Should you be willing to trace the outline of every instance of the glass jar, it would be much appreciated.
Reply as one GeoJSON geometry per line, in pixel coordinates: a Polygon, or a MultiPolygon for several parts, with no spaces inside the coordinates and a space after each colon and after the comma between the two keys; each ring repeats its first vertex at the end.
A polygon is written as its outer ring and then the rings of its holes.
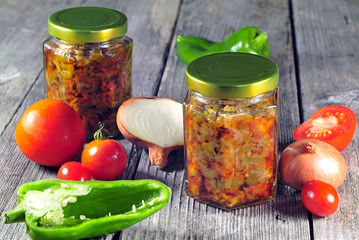
{"type": "Polygon", "coordinates": [[[51,37],[44,42],[44,60],[47,98],[53,98],[61,100],[67,103],[77,111],[83,120],[88,138],[92,138],[100,123],[114,136],[119,132],[116,123],[116,116],[118,108],[123,102],[131,97],[132,50],[133,46],[132,39],[126,36],[127,26],[127,17],[120,12],[110,9],[94,7],[76,7],[62,10],[51,15],[48,20],[48,29],[51,37]]]}
{"type": "Polygon", "coordinates": [[[276,64],[267,58],[247,53],[221,53],[204,56],[195,60],[188,65],[186,71],[186,82],[189,89],[184,102],[184,120],[186,176],[186,191],[188,195],[201,201],[227,210],[266,202],[274,199],[276,193],[277,173],[278,117],[278,68],[276,64]]]}

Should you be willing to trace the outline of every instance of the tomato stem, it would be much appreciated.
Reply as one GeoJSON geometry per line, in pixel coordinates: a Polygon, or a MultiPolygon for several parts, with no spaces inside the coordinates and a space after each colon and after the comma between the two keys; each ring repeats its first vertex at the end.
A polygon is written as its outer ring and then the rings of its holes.
{"type": "Polygon", "coordinates": [[[97,140],[102,140],[107,139],[112,137],[111,133],[108,130],[104,129],[104,123],[103,125],[100,121],[98,124],[99,128],[94,134],[94,139],[97,140]]]}

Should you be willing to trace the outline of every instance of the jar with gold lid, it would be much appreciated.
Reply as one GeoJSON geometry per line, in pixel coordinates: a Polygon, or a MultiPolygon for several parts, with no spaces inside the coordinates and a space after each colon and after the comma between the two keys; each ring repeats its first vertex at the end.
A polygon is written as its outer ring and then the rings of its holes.
{"type": "Polygon", "coordinates": [[[189,89],[184,102],[184,117],[186,189],[188,195],[205,203],[228,210],[270,201],[275,197],[277,180],[278,113],[278,68],[276,64],[267,58],[247,53],[219,53],[201,57],[191,62],[186,68],[186,82],[189,89]]]}
{"type": "Polygon", "coordinates": [[[62,100],[74,108],[80,115],[85,125],[87,135],[90,139],[98,127],[101,122],[108,131],[113,135],[117,134],[116,116],[118,108],[123,102],[131,97],[132,48],[133,44],[132,39],[125,35],[127,31],[127,17],[122,13],[111,9],[95,7],[76,7],[62,10],[54,13],[48,18],[48,30],[51,37],[43,43],[46,86],[46,97],[62,100]]]}

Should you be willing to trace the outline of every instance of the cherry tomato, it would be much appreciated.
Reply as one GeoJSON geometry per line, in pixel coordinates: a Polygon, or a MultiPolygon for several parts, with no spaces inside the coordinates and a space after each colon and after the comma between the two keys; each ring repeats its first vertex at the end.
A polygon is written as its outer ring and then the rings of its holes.
{"type": "Polygon", "coordinates": [[[338,105],[333,105],[324,107],[313,113],[309,120],[306,121],[297,127],[294,132],[293,136],[295,140],[308,139],[316,139],[324,141],[330,144],[335,147],[338,151],[342,151],[349,145],[353,138],[357,123],[356,116],[354,112],[350,109],[346,107],[338,105]]]}
{"type": "Polygon", "coordinates": [[[58,172],[58,179],[63,180],[86,181],[92,180],[91,179],[91,175],[90,171],[79,162],[74,161],[70,161],[63,164],[60,168],[58,172]]]}
{"type": "Polygon", "coordinates": [[[331,185],[325,182],[318,180],[312,180],[305,184],[303,188],[301,193],[302,201],[304,205],[309,211],[318,216],[324,217],[332,214],[338,209],[339,203],[339,196],[335,188],[331,185]]]}
{"type": "Polygon", "coordinates": [[[37,102],[28,108],[23,115],[17,125],[15,131],[15,136],[18,147],[29,159],[42,165],[49,166],[60,166],[65,162],[73,160],[81,151],[85,142],[86,135],[84,125],[78,113],[71,107],[67,104],[59,100],[53,99],[45,99],[37,102]]]}
{"type": "Polygon", "coordinates": [[[90,142],[84,149],[81,157],[81,161],[84,166],[89,169],[93,178],[99,180],[106,180],[104,181],[114,180],[121,176],[125,169],[127,164],[127,155],[125,150],[121,144],[117,141],[111,139],[97,140],[97,139],[90,142]]]}

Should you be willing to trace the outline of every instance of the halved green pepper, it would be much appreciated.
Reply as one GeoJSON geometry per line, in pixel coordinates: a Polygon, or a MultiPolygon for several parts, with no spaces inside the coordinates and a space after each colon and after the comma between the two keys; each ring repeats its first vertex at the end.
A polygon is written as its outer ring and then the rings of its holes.
{"type": "Polygon", "coordinates": [[[65,181],[52,179],[26,183],[20,186],[18,190],[18,206],[14,209],[4,213],[4,219],[5,223],[26,222],[27,228],[27,232],[32,239],[58,239],[65,240],[86,238],[100,236],[116,232],[122,229],[129,227],[153,214],[165,206],[169,201],[171,194],[171,190],[163,183],[153,180],[131,180],[105,181],[88,181],[84,182],[72,181],[65,181]]]}
{"type": "Polygon", "coordinates": [[[206,39],[198,37],[185,37],[179,34],[176,39],[177,43],[177,54],[182,61],[186,64],[188,64],[195,59],[202,56],[214,53],[225,52],[240,52],[256,54],[261,56],[268,57],[270,52],[270,48],[267,39],[268,35],[264,32],[261,32],[257,27],[247,26],[237,31],[228,37],[223,41],[218,43],[210,41],[206,39]]]}

